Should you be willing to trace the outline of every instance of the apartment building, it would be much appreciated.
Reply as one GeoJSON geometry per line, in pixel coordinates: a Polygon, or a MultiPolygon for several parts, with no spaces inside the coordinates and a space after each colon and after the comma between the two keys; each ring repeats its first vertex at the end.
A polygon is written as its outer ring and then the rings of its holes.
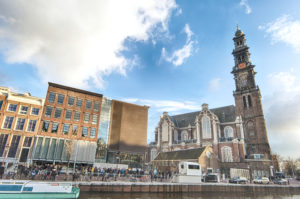
{"type": "Polygon", "coordinates": [[[5,167],[13,168],[11,167],[15,165],[20,164],[31,163],[32,157],[31,157],[34,138],[37,134],[44,101],[44,99],[32,96],[30,93],[17,93],[12,91],[8,88],[4,87],[0,87],[0,155],[0,160],[5,167]]]}

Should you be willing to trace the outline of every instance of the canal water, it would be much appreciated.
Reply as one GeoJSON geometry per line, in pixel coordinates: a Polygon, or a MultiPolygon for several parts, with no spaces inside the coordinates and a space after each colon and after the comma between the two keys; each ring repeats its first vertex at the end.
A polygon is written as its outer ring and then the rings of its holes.
{"type": "Polygon", "coordinates": [[[294,195],[279,194],[277,193],[271,194],[273,193],[267,194],[256,194],[256,193],[249,195],[248,193],[247,195],[242,193],[111,193],[89,192],[81,192],[80,195],[79,199],[250,199],[254,198],[261,199],[300,199],[300,194],[294,195]]]}

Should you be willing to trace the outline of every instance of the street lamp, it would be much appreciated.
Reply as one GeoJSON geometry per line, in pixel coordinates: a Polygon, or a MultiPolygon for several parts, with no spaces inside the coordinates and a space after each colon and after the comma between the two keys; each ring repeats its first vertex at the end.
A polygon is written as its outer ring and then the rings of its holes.
{"type": "Polygon", "coordinates": [[[250,183],[252,183],[252,170],[249,164],[248,167],[249,171],[250,183]]]}

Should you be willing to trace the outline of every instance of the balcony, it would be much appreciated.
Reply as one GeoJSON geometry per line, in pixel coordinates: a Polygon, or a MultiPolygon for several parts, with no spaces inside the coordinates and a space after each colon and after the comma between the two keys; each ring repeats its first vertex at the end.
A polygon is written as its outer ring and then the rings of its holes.
{"type": "Polygon", "coordinates": [[[183,144],[181,143],[188,144],[196,143],[196,139],[190,139],[188,140],[175,140],[173,143],[174,145],[179,144],[183,144]]]}
{"type": "Polygon", "coordinates": [[[231,137],[225,138],[226,137],[221,137],[220,139],[219,137],[219,142],[230,142],[235,138],[231,137]]]}

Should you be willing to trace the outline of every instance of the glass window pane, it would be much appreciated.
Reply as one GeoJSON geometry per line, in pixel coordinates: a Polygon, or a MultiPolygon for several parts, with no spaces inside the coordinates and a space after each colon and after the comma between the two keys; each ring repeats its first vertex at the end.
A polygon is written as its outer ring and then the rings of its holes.
{"type": "Polygon", "coordinates": [[[49,160],[53,160],[54,156],[54,154],[56,146],[56,139],[52,139],[52,142],[51,143],[49,152],[47,160],[48,159],[49,160]]]}
{"type": "Polygon", "coordinates": [[[31,114],[34,115],[38,115],[39,113],[39,108],[32,108],[31,114]]]}
{"type": "Polygon", "coordinates": [[[78,126],[77,125],[73,125],[72,131],[72,135],[77,135],[78,130],[78,126]]]}
{"type": "Polygon", "coordinates": [[[64,98],[65,96],[61,94],[59,94],[58,97],[57,104],[63,104],[64,100],[64,98]]]}
{"type": "Polygon", "coordinates": [[[95,101],[94,104],[94,110],[97,111],[99,110],[99,102],[95,101]]]}
{"type": "Polygon", "coordinates": [[[0,100],[0,111],[1,109],[3,104],[3,100],[0,100]]]}
{"type": "Polygon", "coordinates": [[[17,105],[15,104],[10,104],[8,108],[8,111],[16,112],[17,108],[17,105]]]}
{"type": "Polygon", "coordinates": [[[16,130],[23,130],[25,122],[25,119],[21,118],[18,118],[16,126],[16,130]]]}
{"type": "Polygon", "coordinates": [[[83,127],[82,130],[82,137],[87,137],[88,133],[88,127],[83,127]]]}
{"type": "Polygon", "coordinates": [[[70,125],[68,124],[64,124],[63,129],[63,134],[66,135],[68,134],[70,125]]]}
{"type": "Polygon", "coordinates": [[[68,104],[69,106],[73,106],[74,104],[74,97],[69,96],[68,99],[68,104]]]}
{"type": "Polygon", "coordinates": [[[23,145],[23,147],[30,147],[32,142],[32,137],[25,137],[23,145]]]}
{"type": "Polygon", "coordinates": [[[91,138],[95,138],[96,128],[91,128],[90,137],[91,138]]]}
{"type": "Polygon", "coordinates": [[[97,124],[98,116],[99,115],[94,114],[92,117],[92,124],[97,124]]]}
{"type": "Polygon", "coordinates": [[[90,118],[90,114],[89,113],[85,113],[84,116],[84,122],[87,123],[89,122],[90,118]]]}
{"type": "Polygon", "coordinates": [[[9,151],[8,153],[8,157],[14,158],[16,155],[16,154],[18,147],[21,136],[15,135],[14,135],[11,142],[9,151]]]}
{"type": "Polygon", "coordinates": [[[75,112],[74,117],[74,121],[79,121],[80,119],[80,112],[76,111],[75,112]]]}
{"type": "Polygon", "coordinates": [[[60,123],[54,122],[53,121],[52,128],[51,132],[53,133],[57,133],[59,124],[60,123]]]}
{"type": "Polygon", "coordinates": [[[20,114],[27,114],[28,110],[28,107],[26,106],[21,106],[20,110],[20,114]]]}
{"type": "Polygon", "coordinates": [[[37,120],[30,120],[28,124],[27,131],[34,132],[35,130],[37,120]]]}
{"type": "Polygon", "coordinates": [[[76,107],[79,108],[82,106],[82,99],[78,98],[77,97],[76,107]]]}
{"type": "Polygon", "coordinates": [[[49,121],[45,121],[43,122],[42,131],[44,132],[48,132],[49,126],[50,121],[49,123],[49,121]]]}
{"type": "Polygon", "coordinates": [[[65,119],[68,120],[70,120],[72,116],[72,110],[67,110],[65,115],[65,119]]]}
{"type": "Polygon", "coordinates": [[[45,141],[45,142],[42,147],[42,150],[41,159],[46,159],[47,157],[48,150],[49,148],[50,138],[46,138],[45,141]]]}
{"type": "Polygon", "coordinates": [[[48,99],[49,104],[50,103],[54,103],[56,95],[55,93],[51,93],[50,91],[48,99]]]}
{"type": "Polygon", "coordinates": [[[39,137],[37,143],[37,145],[35,151],[34,157],[35,159],[39,159],[40,157],[41,150],[43,138],[41,137],[39,137]]]}
{"type": "Polygon", "coordinates": [[[49,106],[46,107],[45,116],[47,117],[51,117],[52,113],[52,111],[53,107],[49,106]]]}
{"type": "Polygon", "coordinates": [[[61,116],[62,109],[60,108],[56,108],[55,111],[54,117],[56,118],[60,118],[61,116]]]}
{"type": "Polygon", "coordinates": [[[92,101],[88,100],[86,102],[86,109],[91,109],[92,105],[92,101]]]}
{"type": "Polygon", "coordinates": [[[58,148],[57,149],[55,155],[55,159],[57,160],[61,160],[62,153],[64,144],[64,140],[59,140],[58,148]]]}
{"type": "Polygon", "coordinates": [[[5,121],[3,127],[3,128],[10,129],[11,129],[11,128],[13,121],[14,117],[10,117],[8,115],[5,119],[5,121]]]}
{"type": "Polygon", "coordinates": [[[8,137],[8,134],[1,134],[0,137],[0,156],[2,157],[4,152],[8,137]]]}

